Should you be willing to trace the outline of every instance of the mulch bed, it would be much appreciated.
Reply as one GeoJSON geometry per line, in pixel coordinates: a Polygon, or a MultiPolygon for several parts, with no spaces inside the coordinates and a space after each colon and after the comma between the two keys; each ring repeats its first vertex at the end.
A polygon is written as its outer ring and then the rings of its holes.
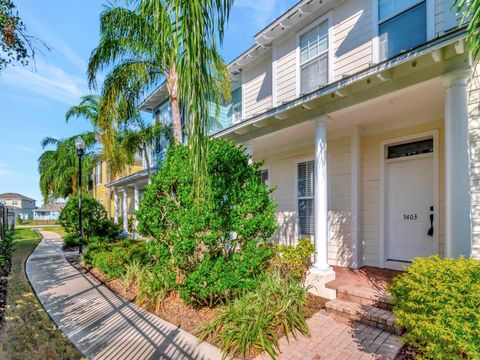
{"type": "MultiPolygon", "coordinates": [[[[153,313],[165,320],[191,333],[195,334],[197,329],[202,325],[210,323],[219,313],[219,309],[206,307],[198,309],[190,306],[187,306],[179,296],[177,292],[173,292],[163,300],[162,304],[157,310],[147,303],[140,303],[136,302],[137,294],[137,289],[133,286],[126,290],[122,282],[118,279],[108,280],[98,269],[94,268],[87,269],[81,266],[78,251],[78,247],[72,247],[64,250],[65,258],[74,266],[101,283],[120,296],[127,300],[135,303],[148,311],[153,313]]],[[[317,312],[325,308],[324,304],[329,300],[308,293],[306,302],[303,308],[306,319],[310,318],[317,312]]]]}
{"type": "Polygon", "coordinates": [[[5,265],[3,269],[1,269],[0,274],[0,331],[2,331],[4,324],[5,311],[6,307],[7,299],[8,281],[8,277],[10,273],[11,267],[11,262],[12,261],[8,260],[5,265]]]}

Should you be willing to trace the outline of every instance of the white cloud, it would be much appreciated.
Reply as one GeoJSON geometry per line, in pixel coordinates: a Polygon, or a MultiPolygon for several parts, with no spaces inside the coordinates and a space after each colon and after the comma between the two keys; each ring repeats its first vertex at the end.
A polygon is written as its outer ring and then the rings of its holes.
{"type": "Polygon", "coordinates": [[[19,89],[28,92],[32,92],[44,97],[70,105],[78,101],[81,96],[88,92],[86,81],[80,77],[68,74],[62,69],[54,65],[45,65],[40,62],[37,66],[37,71],[20,67],[11,67],[2,73],[2,80],[10,85],[12,90],[13,87],[18,88],[14,91],[20,91],[19,89]]]}
{"type": "Polygon", "coordinates": [[[286,0],[237,0],[234,5],[243,9],[248,12],[248,15],[252,20],[255,26],[260,28],[265,26],[271,21],[278,15],[282,14],[285,10],[286,0]]]}

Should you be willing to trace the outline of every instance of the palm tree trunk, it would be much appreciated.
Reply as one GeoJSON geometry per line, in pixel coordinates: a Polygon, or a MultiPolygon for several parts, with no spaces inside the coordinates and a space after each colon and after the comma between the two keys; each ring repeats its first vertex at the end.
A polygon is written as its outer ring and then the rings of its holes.
{"type": "Polygon", "coordinates": [[[172,111],[172,115],[174,138],[177,143],[182,143],[183,139],[181,119],[180,109],[179,104],[177,92],[178,84],[178,78],[176,70],[175,65],[173,65],[167,77],[167,87],[169,94],[169,99],[171,103],[172,111]]]}
{"type": "Polygon", "coordinates": [[[144,142],[143,147],[144,155],[147,168],[147,175],[149,182],[151,178],[151,174],[150,161],[148,155],[147,146],[144,142]]]}

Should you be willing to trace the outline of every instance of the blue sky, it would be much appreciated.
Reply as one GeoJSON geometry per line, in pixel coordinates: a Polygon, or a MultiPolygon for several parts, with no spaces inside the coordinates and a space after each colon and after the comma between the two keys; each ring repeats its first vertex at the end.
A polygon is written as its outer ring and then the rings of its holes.
{"type": "MultiPolygon", "coordinates": [[[[0,192],[17,192],[37,199],[37,205],[41,205],[42,200],[38,185],[37,159],[43,153],[39,142],[46,136],[61,138],[70,136],[89,129],[87,121],[73,119],[66,125],[64,114],[69,107],[78,103],[79,97],[90,92],[86,80],[86,65],[90,54],[98,42],[99,15],[105,2],[100,0],[65,1],[53,0],[14,0],[21,16],[27,26],[28,33],[44,40],[53,50],[37,55],[36,70],[31,66],[25,67],[11,67],[0,73],[0,192]]],[[[224,45],[221,51],[227,63],[253,44],[253,35],[298,1],[296,0],[236,0],[227,29],[224,45]]]]}

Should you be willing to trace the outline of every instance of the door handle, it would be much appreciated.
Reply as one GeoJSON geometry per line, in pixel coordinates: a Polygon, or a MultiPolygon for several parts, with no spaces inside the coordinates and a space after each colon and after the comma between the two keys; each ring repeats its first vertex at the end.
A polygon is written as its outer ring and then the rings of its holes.
{"type": "Polygon", "coordinates": [[[434,232],[433,222],[434,218],[434,214],[433,213],[434,208],[432,205],[430,208],[431,213],[430,214],[430,227],[427,233],[428,236],[433,236],[434,232]]]}

